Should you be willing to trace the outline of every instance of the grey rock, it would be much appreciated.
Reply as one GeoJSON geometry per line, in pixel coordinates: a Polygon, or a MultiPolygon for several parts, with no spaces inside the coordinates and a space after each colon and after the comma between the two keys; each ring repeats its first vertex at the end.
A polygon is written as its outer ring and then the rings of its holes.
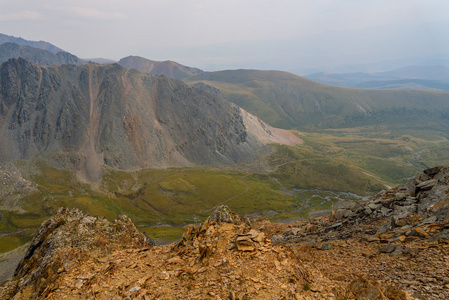
{"type": "Polygon", "coordinates": [[[430,238],[430,241],[438,241],[439,239],[448,240],[449,240],[449,229],[447,229],[435,235],[430,238]]]}
{"type": "Polygon", "coordinates": [[[276,244],[280,244],[284,243],[284,239],[282,235],[276,235],[272,236],[270,240],[271,240],[271,243],[276,244]]]}
{"type": "Polygon", "coordinates": [[[335,213],[335,219],[338,220],[343,220],[341,219],[346,218],[349,217],[351,215],[352,211],[348,209],[338,209],[335,213]]]}
{"type": "Polygon", "coordinates": [[[395,205],[393,208],[393,214],[399,219],[401,219],[409,215],[410,214],[415,213],[417,210],[417,206],[415,205],[403,206],[395,205]]]}
{"type": "Polygon", "coordinates": [[[341,227],[343,223],[341,222],[339,222],[334,224],[330,226],[329,225],[329,229],[335,229],[341,227]]]}
{"type": "Polygon", "coordinates": [[[372,203],[371,202],[368,206],[368,208],[369,208],[374,211],[380,207],[380,205],[372,203]]]}
{"type": "Polygon", "coordinates": [[[436,223],[438,219],[438,217],[437,216],[433,216],[431,217],[430,217],[422,221],[419,226],[430,224],[436,223]]]}
{"type": "Polygon", "coordinates": [[[393,212],[391,209],[385,207],[381,207],[380,210],[381,215],[384,217],[390,216],[393,212]]]}
{"type": "Polygon", "coordinates": [[[392,216],[387,223],[379,227],[378,232],[379,233],[384,233],[393,229],[396,227],[397,227],[396,222],[394,217],[392,216]]]}
{"type": "Polygon", "coordinates": [[[333,246],[329,243],[325,243],[320,249],[321,250],[330,250],[332,247],[333,246]]]}
{"type": "Polygon", "coordinates": [[[132,288],[127,292],[129,293],[133,293],[140,290],[142,288],[138,286],[136,286],[132,288]]]}
{"type": "Polygon", "coordinates": [[[223,223],[228,223],[239,224],[243,223],[250,224],[250,222],[249,218],[245,216],[241,216],[236,213],[232,212],[228,206],[226,205],[219,205],[214,211],[211,215],[210,218],[210,222],[223,223]]]}
{"type": "Polygon", "coordinates": [[[404,193],[395,193],[395,199],[396,201],[400,201],[404,199],[406,196],[406,194],[404,193]]]}
{"type": "Polygon", "coordinates": [[[156,244],[155,240],[151,239],[147,234],[146,232],[143,232],[143,236],[144,234],[146,244],[150,246],[155,246],[156,244]]]}
{"type": "Polygon", "coordinates": [[[395,243],[395,248],[390,254],[393,256],[398,256],[403,254],[403,250],[401,245],[398,244],[397,246],[395,243]]]}
{"type": "Polygon", "coordinates": [[[379,250],[380,253],[391,253],[396,250],[397,245],[395,244],[387,244],[387,245],[380,247],[379,250]]]}
{"type": "Polygon", "coordinates": [[[415,187],[418,189],[420,189],[425,191],[428,190],[432,189],[435,184],[436,184],[437,180],[433,179],[432,179],[430,180],[429,180],[422,182],[415,187]]]}
{"type": "Polygon", "coordinates": [[[439,173],[442,168],[443,167],[438,166],[436,167],[435,167],[428,169],[424,170],[423,172],[429,176],[429,177],[433,177],[438,173],[439,173]]]}

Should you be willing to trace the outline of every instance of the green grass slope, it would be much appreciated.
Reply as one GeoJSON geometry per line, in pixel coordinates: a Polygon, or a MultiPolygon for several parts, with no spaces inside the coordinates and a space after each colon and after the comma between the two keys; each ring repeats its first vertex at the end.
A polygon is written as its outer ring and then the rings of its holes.
{"type": "Polygon", "coordinates": [[[225,98],[274,126],[289,129],[310,130],[332,128],[346,128],[370,125],[402,125],[406,124],[412,127],[426,124],[436,128],[440,128],[448,134],[449,104],[449,93],[445,92],[390,90],[374,90],[342,88],[319,83],[286,72],[274,71],[244,70],[233,70],[231,71],[205,72],[189,78],[188,83],[192,85],[201,82],[219,89],[225,98]]]}

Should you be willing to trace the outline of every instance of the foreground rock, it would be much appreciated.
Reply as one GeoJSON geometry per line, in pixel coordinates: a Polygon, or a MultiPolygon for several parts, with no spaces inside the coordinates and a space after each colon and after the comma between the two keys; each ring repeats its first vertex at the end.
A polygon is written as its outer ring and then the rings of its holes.
{"type": "Polygon", "coordinates": [[[59,286],[58,281],[66,270],[71,270],[83,264],[85,259],[95,256],[100,256],[117,249],[141,247],[145,245],[145,237],[139,233],[129,218],[122,216],[111,223],[105,219],[86,215],[76,209],[59,209],[56,215],[43,223],[33,238],[25,256],[16,269],[13,280],[5,284],[0,292],[1,299],[8,299],[13,295],[18,299],[27,299],[44,298],[59,286]]]}
{"type": "Polygon", "coordinates": [[[360,277],[350,265],[340,265],[332,270],[323,270],[322,264],[342,264],[331,257],[346,248],[335,242],[322,253],[328,253],[327,260],[317,258],[316,250],[298,243],[294,246],[272,244],[268,236],[277,230],[276,225],[263,220],[252,224],[249,220],[230,211],[228,207],[220,206],[203,224],[186,227],[182,240],[172,245],[150,246],[125,216],[111,223],[105,220],[85,215],[76,210],[61,209],[57,215],[43,224],[34,238],[25,258],[17,268],[16,276],[0,289],[0,299],[294,299],[402,299],[411,299],[407,293],[397,288],[394,283],[384,285],[369,278],[370,272],[365,272],[365,277],[360,277]],[[344,274],[342,278],[334,278],[337,273],[344,274]]]}

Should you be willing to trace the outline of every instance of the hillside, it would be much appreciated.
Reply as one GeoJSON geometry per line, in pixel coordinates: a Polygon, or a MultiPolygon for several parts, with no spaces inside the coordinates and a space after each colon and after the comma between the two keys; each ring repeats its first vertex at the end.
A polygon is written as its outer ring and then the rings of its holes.
{"type": "Polygon", "coordinates": [[[166,76],[170,78],[179,79],[183,79],[196,74],[203,72],[202,70],[182,65],[176,62],[172,61],[155,61],[147,59],[142,57],[136,56],[129,56],[121,59],[118,64],[126,68],[132,68],[149,74],[162,75],[166,76]]]}
{"type": "Polygon", "coordinates": [[[188,79],[191,85],[201,82],[219,89],[225,98],[264,120],[273,126],[289,129],[293,128],[303,130],[335,128],[344,128],[371,125],[404,125],[417,128],[433,122],[443,132],[448,132],[447,119],[449,115],[449,93],[439,92],[405,91],[398,90],[384,91],[357,89],[347,89],[321,84],[289,73],[276,71],[242,70],[206,72],[194,76],[188,79]]]}
{"type": "Polygon", "coordinates": [[[10,36],[3,34],[0,33],[0,44],[9,43],[14,43],[20,45],[29,46],[31,47],[49,51],[54,54],[56,54],[60,52],[67,52],[59,48],[52,44],[44,41],[34,41],[26,40],[22,38],[18,38],[13,36],[10,36]]]}
{"type": "Polygon", "coordinates": [[[0,63],[3,63],[13,58],[22,58],[36,64],[45,66],[48,65],[55,65],[70,64],[81,65],[86,63],[77,57],[67,52],[59,52],[55,54],[49,51],[36,48],[29,46],[12,43],[5,43],[0,45],[0,63]]]}

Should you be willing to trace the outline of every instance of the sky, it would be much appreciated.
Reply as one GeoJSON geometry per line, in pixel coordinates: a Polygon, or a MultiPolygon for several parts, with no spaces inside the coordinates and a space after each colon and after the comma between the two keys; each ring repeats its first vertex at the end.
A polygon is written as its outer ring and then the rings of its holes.
{"type": "Polygon", "coordinates": [[[449,64],[449,1],[445,0],[173,0],[79,0],[75,1],[55,0],[0,0],[0,33],[32,40],[44,40],[82,58],[93,58],[100,57],[116,60],[133,54],[154,60],[174,60],[183,64],[208,70],[247,68],[284,70],[303,75],[317,71],[337,72],[350,71],[379,71],[412,64],[449,64]]]}

